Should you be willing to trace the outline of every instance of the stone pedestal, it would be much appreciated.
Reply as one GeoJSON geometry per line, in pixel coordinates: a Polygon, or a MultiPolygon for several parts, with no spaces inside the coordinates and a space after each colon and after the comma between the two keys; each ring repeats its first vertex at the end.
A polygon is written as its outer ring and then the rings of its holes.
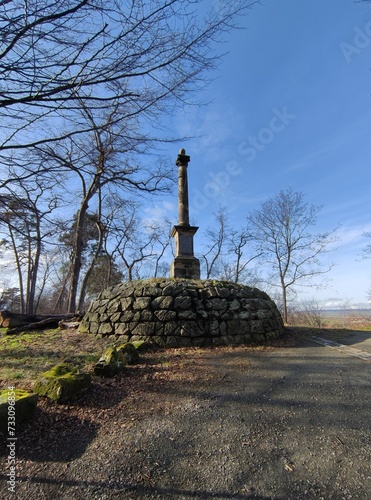
{"type": "Polygon", "coordinates": [[[200,279],[200,264],[198,259],[194,257],[193,242],[193,237],[199,227],[178,225],[173,227],[171,235],[174,237],[176,246],[176,256],[170,267],[170,278],[200,279]]]}

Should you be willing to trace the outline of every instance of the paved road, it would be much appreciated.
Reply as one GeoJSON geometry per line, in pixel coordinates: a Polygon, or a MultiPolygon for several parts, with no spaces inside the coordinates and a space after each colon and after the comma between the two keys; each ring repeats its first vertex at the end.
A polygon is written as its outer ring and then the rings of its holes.
{"type": "MultiPolygon", "coordinates": [[[[126,409],[102,425],[94,438],[80,455],[65,463],[51,460],[46,470],[30,466],[27,472],[34,477],[28,484],[19,486],[19,498],[51,498],[102,499],[121,498],[130,500],[169,499],[179,500],[216,498],[221,499],[371,499],[371,443],[370,426],[371,362],[307,339],[299,341],[297,346],[254,350],[242,348],[230,349],[202,350],[188,367],[201,375],[192,384],[186,383],[181,376],[164,385],[143,387],[144,393],[148,389],[149,406],[156,399],[161,407],[128,424],[126,409]]],[[[371,339],[359,339],[351,345],[358,349],[369,350],[371,339]]]]}
{"type": "Polygon", "coordinates": [[[323,330],[320,334],[312,337],[312,339],[319,338],[322,340],[328,340],[327,345],[336,348],[341,347],[351,355],[356,355],[358,351],[361,358],[366,360],[371,358],[371,332],[347,330],[339,331],[323,330]],[[344,349],[344,346],[350,347],[350,349],[344,349]],[[367,355],[362,356],[362,352],[367,355]]]}

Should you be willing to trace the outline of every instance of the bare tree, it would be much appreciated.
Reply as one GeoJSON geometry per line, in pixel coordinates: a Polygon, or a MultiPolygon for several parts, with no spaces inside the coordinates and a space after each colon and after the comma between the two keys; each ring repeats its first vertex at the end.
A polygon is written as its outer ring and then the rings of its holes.
{"type": "Polygon", "coordinates": [[[68,311],[73,312],[82,305],[88,280],[103,245],[102,198],[107,195],[112,195],[113,189],[130,193],[154,193],[170,190],[170,185],[167,181],[172,178],[173,170],[163,164],[159,165],[151,164],[148,168],[139,164],[135,159],[135,154],[140,148],[140,141],[143,141],[142,147],[146,147],[145,138],[140,138],[134,146],[126,134],[125,123],[121,121],[120,114],[115,105],[108,114],[100,114],[88,108],[85,101],[80,100],[80,119],[87,123],[87,128],[91,127],[93,131],[75,138],[70,138],[57,143],[35,146],[34,151],[37,159],[50,176],[52,172],[64,175],[69,184],[75,186],[73,204],[79,203],[74,228],[74,234],[70,273],[68,311]],[[84,229],[89,207],[95,206],[96,227],[99,235],[95,256],[82,280],[80,274],[83,263],[82,258],[84,250],[84,229]],[[75,190],[79,182],[79,191],[75,190]]]}
{"type": "Polygon", "coordinates": [[[80,193],[73,202],[77,212],[76,231],[70,269],[64,274],[60,297],[68,290],[68,311],[74,311],[83,298],[86,281],[81,276],[84,222],[92,205],[98,214],[99,201],[111,185],[130,193],[154,193],[169,186],[164,182],[169,176],[169,171],[163,162],[153,162],[154,150],[159,141],[168,141],[159,125],[159,118],[178,106],[193,103],[195,92],[206,85],[208,71],[216,66],[219,59],[215,42],[220,41],[222,35],[234,26],[237,18],[257,1],[253,0],[231,0],[202,16],[197,15],[203,0],[132,0],[121,2],[114,0],[56,0],[51,3],[44,0],[15,1],[0,4],[0,74],[1,78],[0,113],[2,124],[0,131],[0,188],[4,189],[18,182],[29,182],[36,178],[53,177],[66,187],[80,185],[80,193]],[[142,161],[148,156],[151,164],[142,161]]]}
{"type": "Polygon", "coordinates": [[[230,281],[237,283],[243,283],[255,286],[258,280],[256,270],[251,267],[251,263],[261,255],[261,252],[255,253],[255,249],[252,243],[252,236],[247,227],[235,228],[231,225],[226,207],[220,207],[218,211],[214,215],[215,226],[208,229],[205,233],[205,250],[202,256],[207,279],[214,278],[230,281]]]}
{"type": "MultiPolygon", "coordinates": [[[[95,129],[86,124],[77,128],[75,111],[80,109],[79,99],[85,99],[90,109],[105,110],[115,103],[128,120],[139,116],[155,124],[158,116],[166,110],[168,104],[174,105],[192,101],[193,92],[204,87],[207,72],[216,65],[218,58],[215,42],[219,41],[222,34],[233,27],[238,16],[244,14],[257,0],[231,0],[224,3],[222,8],[210,10],[209,15],[198,15],[197,9],[202,7],[202,0],[130,0],[126,1],[108,0],[57,0],[50,2],[43,0],[1,2],[0,19],[0,74],[1,78],[0,113],[2,124],[0,135],[0,151],[5,152],[64,138],[95,129]]],[[[3,160],[8,162],[10,156],[3,154],[3,160]]]]}
{"type": "Polygon", "coordinates": [[[220,277],[222,268],[224,267],[223,260],[223,255],[227,241],[227,236],[229,229],[229,222],[225,207],[219,207],[219,211],[214,214],[214,219],[217,227],[207,229],[205,233],[205,239],[207,242],[205,246],[205,250],[202,256],[206,277],[207,280],[213,277],[220,277]]]}
{"type": "Polygon", "coordinates": [[[258,279],[255,273],[251,268],[251,262],[260,257],[261,253],[252,254],[253,250],[252,241],[252,236],[247,227],[243,227],[237,230],[233,228],[228,235],[228,252],[229,256],[228,267],[230,274],[228,279],[237,283],[247,283],[251,285],[254,285],[258,279]]]}
{"type": "Polygon", "coordinates": [[[13,255],[15,268],[17,273],[20,294],[21,312],[28,313],[34,313],[37,307],[37,289],[42,252],[46,242],[52,235],[54,230],[49,221],[49,217],[56,207],[56,201],[49,191],[50,186],[45,187],[39,179],[37,185],[30,186],[26,183],[21,183],[15,191],[8,186],[8,194],[0,194],[0,226],[6,237],[7,245],[13,255]],[[49,193],[47,198],[45,192],[49,193]]]}
{"type": "Polygon", "coordinates": [[[160,275],[168,275],[170,268],[170,263],[168,262],[164,263],[163,260],[166,255],[167,251],[171,249],[172,238],[171,235],[172,222],[166,217],[163,221],[150,221],[145,224],[145,229],[147,236],[152,242],[152,259],[150,276],[154,278],[158,277],[160,275]]]}
{"type": "Polygon", "coordinates": [[[283,308],[283,318],[286,323],[288,316],[287,296],[288,290],[297,285],[309,285],[313,279],[330,271],[333,265],[323,265],[319,259],[328,249],[329,244],[334,241],[333,235],[335,230],[329,232],[313,234],[309,232],[310,228],[316,224],[317,216],[321,210],[321,206],[310,206],[305,202],[303,193],[294,191],[290,188],[281,192],[264,202],[259,210],[252,212],[248,217],[249,228],[256,244],[257,251],[261,253],[262,260],[269,273],[268,282],[281,288],[283,308]]]}

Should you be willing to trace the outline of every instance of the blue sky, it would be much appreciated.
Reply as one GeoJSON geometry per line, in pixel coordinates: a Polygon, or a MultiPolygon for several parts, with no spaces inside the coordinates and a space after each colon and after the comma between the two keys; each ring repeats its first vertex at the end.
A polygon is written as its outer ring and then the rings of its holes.
{"type": "MultiPolygon", "coordinates": [[[[258,208],[263,201],[289,186],[304,193],[309,204],[323,205],[315,231],[331,230],[340,224],[338,248],[330,257],[336,265],[327,277],[331,280],[327,289],[313,290],[308,294],[324,300],[330,299],[366,302],[367,292],[371,287],[371,260],[360,260],[360,254],[367,241],[361,233],[371,230],[371,171],[369,167],[371,148],[371,4],[358,3],[352,0],[262,0],[242,20],[243,29],[226,35],[227,40],[221,49],[229,51],[204,94],[206,100],[213,101],[206,107],[194,108],[174,117],[170,125],[176,135],[191,135],[196,137],[181,145],[191,157],[189,168],[189,185],[192,221],[200,227],[200,232],[212,223],[212,215],[220,205],[226,206],[235,225],[243,224],[249,211],[258,208]],[[215,180],[220,188],[213,191],[215,180]]],[[[176,198],[156,202],[158,209],[176,220],[176,198]]],[[[173,146],[165,153],[176,157],[177,151],[173,146]]],[[[217,8],[218,2],[210,0],[209,6],[217,8]]],[[[200,238],[195,236],[195,253],[200,238]]]]}

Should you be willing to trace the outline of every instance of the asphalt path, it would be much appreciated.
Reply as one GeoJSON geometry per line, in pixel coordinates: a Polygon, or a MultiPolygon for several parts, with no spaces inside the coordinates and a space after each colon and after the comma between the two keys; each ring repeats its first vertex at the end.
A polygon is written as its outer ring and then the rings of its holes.
{"type": "MultiPolygon", "coordinates": [[[[371,450],[370,415],[371,361],[348,353],[334,345],[323,345],[318,338],[346,345],[344,341],[326,338],[326,331],[321,331],[313,338],[300,339],[295,345],[256,349],[247,348],[202,350],[193,369],[209,374],[192,384],[185,383],[181,376],[154,394],[161,407],[128,425],[124,414],[102,425],[94,438],[82,453],[66,464],[51,461],[43,478],[36,468],[29,482],[19,485],[18,498],[51,498],[102,499],[121,498],[130,500],[169,499],[179,500],[198,499],[371,499],[371,450]]],[[[367,353],[371,352],[370,334],[360,334],[348,340],[348,347],[367,353]]]]}

